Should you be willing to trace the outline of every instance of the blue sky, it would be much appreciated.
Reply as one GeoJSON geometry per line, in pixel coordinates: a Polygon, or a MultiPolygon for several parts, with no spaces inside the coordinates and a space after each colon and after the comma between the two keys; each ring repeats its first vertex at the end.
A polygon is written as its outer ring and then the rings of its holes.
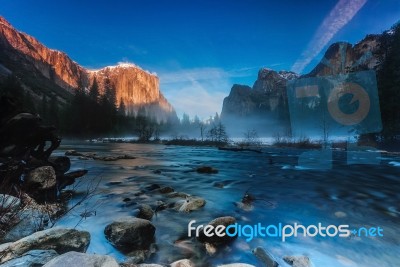
{"type": "Polygon", "coordinates": [[[337,41],[357,42],[369,33],[379,33],[388,28],[400,19],[400,0],[340,0],[310,1],[224,0],[216,1],[199,0],[119,1],[93,1],[12,0],[0,0],[0,13],[18,29],[36,37],[48,47],[66,52],[74,60],[87,68],[98,68],[123,62],[132,62],[151,72],[156,72],[160,78],[161,90],[176,109],[179,115],[185,112],[192,116],[196,114],[203,118],[221,111],[223,98],[228,95],[231,87],[235,83],[253,85],[259,68],[266,67],[278,70],[295,70],[305,74],[313,68],[330,44],[337,41]]]}

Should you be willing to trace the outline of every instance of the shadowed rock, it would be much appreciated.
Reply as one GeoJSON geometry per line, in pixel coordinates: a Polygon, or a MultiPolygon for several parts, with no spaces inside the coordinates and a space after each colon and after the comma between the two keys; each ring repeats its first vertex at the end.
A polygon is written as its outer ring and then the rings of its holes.
{"type": "Polygon", "coordinates": [[[154,212],[150,206],[146,204],[143,204],[138,207],[139,208],[139,212],[137,216],[137,218],[139,218],[147,220],[151,220],[154,214],[154,212]]]}
{"type": "Polygon", "coordinates": [[[89,232],[72,229],[60,228],[57,227],[37,232],[31,235],[12,243],[8,243],[0,247],[0,263],[3,263],[7,261],[18,257],[31,250],[35,249],[48,250],[52,249],[60,254],[72,251],[85,252],[90,242],[90,236],[89,232]]]}
{"type": "Polygon", "coordinates": [[[263,266],[268,267],[278,267],[279,264],[277,263],[272,255],[261,247],[257,247],[252,251],[254,255],[258,258],[263,265],[263,266]]]}
{"type": "Polygon", "coordinates": [[[119,267],[119,265],[113,257],[105,255],[100,255],[88,254],[76,252],[68,252],[53,259],[44,265],[46,267],[70,267],[74,266],[85,267],[119,267]]]}
{"type": "Polygon", "coordinates": [[[24,184],[25,187],[28,191],[43,190],[49,189],[55,187],[56,183],[56,176],[54,168],[50,166],[44,166],[35,169],[31,171],[25,179],[24,184]]]}
{"type": "Polygon", "coordinates": [[[2,267],[14,267],[18,266],[25,267],[37,267],[42,266],[51,260],[59,255],[56,251],[52,250],[32,250],[23,254],[21,257],[8,261],[0,266],[2,267]]]}
{"type": "Polygon", "coordinates": [[[199,167],[195,170],[199,173],[204,174],[214,174],[218,173],[218,170],[213,168],[209,166],[201,166],[203,167],[199,167]]]}
{"type": "Polygon", "coordinates": [[[224,232],[227,226],[231,225],[236,223],[236,219],[234,217],[228,216],[224,216],[226,217],[219,217],[209,222],[203,229],[203,230],[202,232],[201,230],[199,235],[198,240],[203,243],[208,243],[214,246],[225,245],[233,241],[236,237],[236,236],[231,237],[227,235],[222,236],[222,237],[215,235],[210,237],[206,236],[204,232],[204,228],[205,228],[209,225],[213,226],[215,228],[219,226],[223,229],[222,232],[224,232]]]}
{"type": "Polygon", "coordinates": [[[128,218],[122,218],[106,226],[104,232],[107,239],[110,243],[123,252],[131,252],[137,250],[144,250],[149,249],[150,245],[154,242],[155,226],[149,221],[144,219],[127,217],[128,218]]]}

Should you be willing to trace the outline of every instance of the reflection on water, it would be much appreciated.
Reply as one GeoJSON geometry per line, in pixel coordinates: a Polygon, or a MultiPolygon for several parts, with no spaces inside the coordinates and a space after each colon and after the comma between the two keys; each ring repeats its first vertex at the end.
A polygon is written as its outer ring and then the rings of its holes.
{"type": "MultiPolygon", "coordinates": [[[[65,150],[72,149],[84,152],[133,154],[137,159],[111,162],[84,160],[72,156],[73,168],[87,168],[91,174],[83,179],[77,190],[83,194],[90,180],[102,178],[96,195],[60,221],[59,226],[75,227],[89,231],[93,237],[88,252],[111,255],[122,261],[125,257],[113,248],[106,240],[103,233],[105,226],[119,217],[133,216],[137,213],[136,204],[147,203],[153,206],[161,199],[165,202],[165,197],[159,194],[139,193],[147,186],[154,184],[170,186],[179,191],[204,198],[208,202],[201,210],[190,213],[181,213],[171,210],[159,211],[152,221],[156,228],[157,252],[148,262],[167,263],[197,253],[203,253],[199,257],[211,264],[241,262],[259,265],[251,250],[260,245],[272,253],[282,266],[288,266],[280,259],[286,255],[308,255],[316,266],[332,267],[351,266],[391,267],[400,265],[398,254],[400,239],[398,232],[400,209],[399,156],[391,155],[381,156],[379,165],[346,165],[346,155],[342,152],[334,151],[331,158],[331,169],[315,170],[302,167],[297,158],[305,151],[277,149],[266,149],[261,153],[220,151],[214,148],[200,148],[157,145],[65,143],[57,153],[63,154],[65,150]],[[178,243],[174,241],[187,238],[187,223],[193,219],[199,224],[224,215],[234,216],[240,223],[287,224],[300,223],[304,225],[315,224],[348,224],[352,227],[383,227],[384,237],[314,238],[306,237],[290,238],[284,243],[278,238],[256,238],[248,243],[239,238],[226,249],[211,257],[202,252],[192,251],[197,244],[191,240],[178,243]],[[252,195],[268,201],[255,201],[253,209],[246,211],[237,207],[234,202],[240,201],[247,189],[252,195]],[[201,165],[208,165],[219,170],[219,174],[205,175],[190,171],[201,165]]],[[[80,199],[78,193],[70,203],[80,199]]]]}

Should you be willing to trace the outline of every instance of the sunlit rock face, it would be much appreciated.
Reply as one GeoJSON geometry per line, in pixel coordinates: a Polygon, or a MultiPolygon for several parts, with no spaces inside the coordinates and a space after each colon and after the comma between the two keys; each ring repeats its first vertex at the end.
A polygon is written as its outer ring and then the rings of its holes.
{"type": "Polygon", "coordinates": [[[25,68],[29,71],[34,71],[57,84],[57,85],[66,89],[71,90],[78,87],[78,82],[81,80],[86,78],[86,70],[80,66],[69,58],[65,53],[55,50],[50,49],[46,47],[33,37],[18,31],[9,24],[4,18],[0,17],[0,46],[2,49],[1,53],[7,55],[2,55],[1,59],[6,58],[13,62],[16,66],[12,66],[9,62],[5,62],[4,66],[11,68],[11,72],[15,68],[25,68]]]}
{"type": "Polygon", "coordinates": [[[369,35],[355,45],[349,43],[341,42],[335,43],[330,46],[325,53],[323,58],[311,72],[304,76],[327,76],[363,70],[374,69],[379,69],[380,64],[384,59],[384,50],[382,44],[382,35],[369,35]]]}
{"type": "Polygon", "coordinates": [[[95,78],[99,85],[100,91],[104,91],[105,80],[108,79],[116,91],[116,97],[118,102],[123,101],[126,107],[127,114],[136,115],[142,106],[144,109],[145,113],[158,119],[166,121],[169,116],[174,116],[175,112],[172,106],[168,102],[159,90],[159,79],[156,75],[143,70],[139,67],[132,64],[123,63],[116,66],[111,66],[96,70],[88,71],[88,76],[91,84],[95,78]]]}
{"type": "Polygon", "coordinates": [[[107,77],[115,88],[118,103],[122,100],[127,108],[127,113],[131,115],[135,115],[141,106],[143,107],[145,114],[158,120],[166,120],[170,118],[176,118],[175,111],[162,94],[159,88],[159,80],[157,76],[141,69],[141,68],[132,64],[121,64],[93,71],[83,67],[69,58],[67,54],[46,47],[33,37],[19,31],[14,28],[0,15],[0,77],[12,74],[16,75],[26,86],[34,98],[38,99],[45,92],[55,94],[60,101],[64,102],[68,100],[77,88],[85,88],[88,90],[92,84],[95,76],[99,84],[100,92],[104,92],[104,81],[107,77]]]}

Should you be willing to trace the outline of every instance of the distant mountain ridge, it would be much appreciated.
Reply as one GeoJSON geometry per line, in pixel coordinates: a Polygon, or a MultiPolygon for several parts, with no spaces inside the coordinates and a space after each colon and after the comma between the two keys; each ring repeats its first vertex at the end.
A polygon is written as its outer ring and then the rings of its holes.
{"type": "Polygon", "coordinates": [[[29,90],[33,98],[38,99],[44,94],[50,97],[55,94],[60,103],[66,103],[77,88],[89,88],[95,77],[99,84],[100,94],[104,91],[104,80],[109,79],[111,84],[116,90],[117,101],[123,101],[129,114],[135,115],[140,108],[144,109],[147,116],[155,118],[160,121],[166,120],[170,117],[176,118],[175,110],[159,90],[159,80],[157,76],[148,72],[133,64],[121,64],[117,66],[109,66],[96,71],[88,70],[69,58],[67,54],[53,49],[49,49],[32,36],[18,31],[6,20],[0,16],[0,78],[12,74],[19,78],[27,90],[29,90]]]}
{"type": "Polygon", "coordinates": [[[382,35],[391,35],[392,31],[388,31],[383,34],[368,35],[358,43],[354,45],[343,42],[333,43],[327,50],[323,58],[309,74],[301,75],[288,71],[277,71],[267,68],[261,68],[258,73],[258,77],[252,88],[245,85],[233,85],[230,94],[224,99],[221,113],[221,117],[231,131],[235,129],[235,123],[239,121],[244,124],[248,128],[258,128],[270,132],[271,128],[277,132],[288,132],[289,122],[289,110],[288,112],[286,85],[287,81],[304,77],[308,77],[327,76],[357,71],[374,69],[379,70],[387,55],[388,45],[382,35]]]}

